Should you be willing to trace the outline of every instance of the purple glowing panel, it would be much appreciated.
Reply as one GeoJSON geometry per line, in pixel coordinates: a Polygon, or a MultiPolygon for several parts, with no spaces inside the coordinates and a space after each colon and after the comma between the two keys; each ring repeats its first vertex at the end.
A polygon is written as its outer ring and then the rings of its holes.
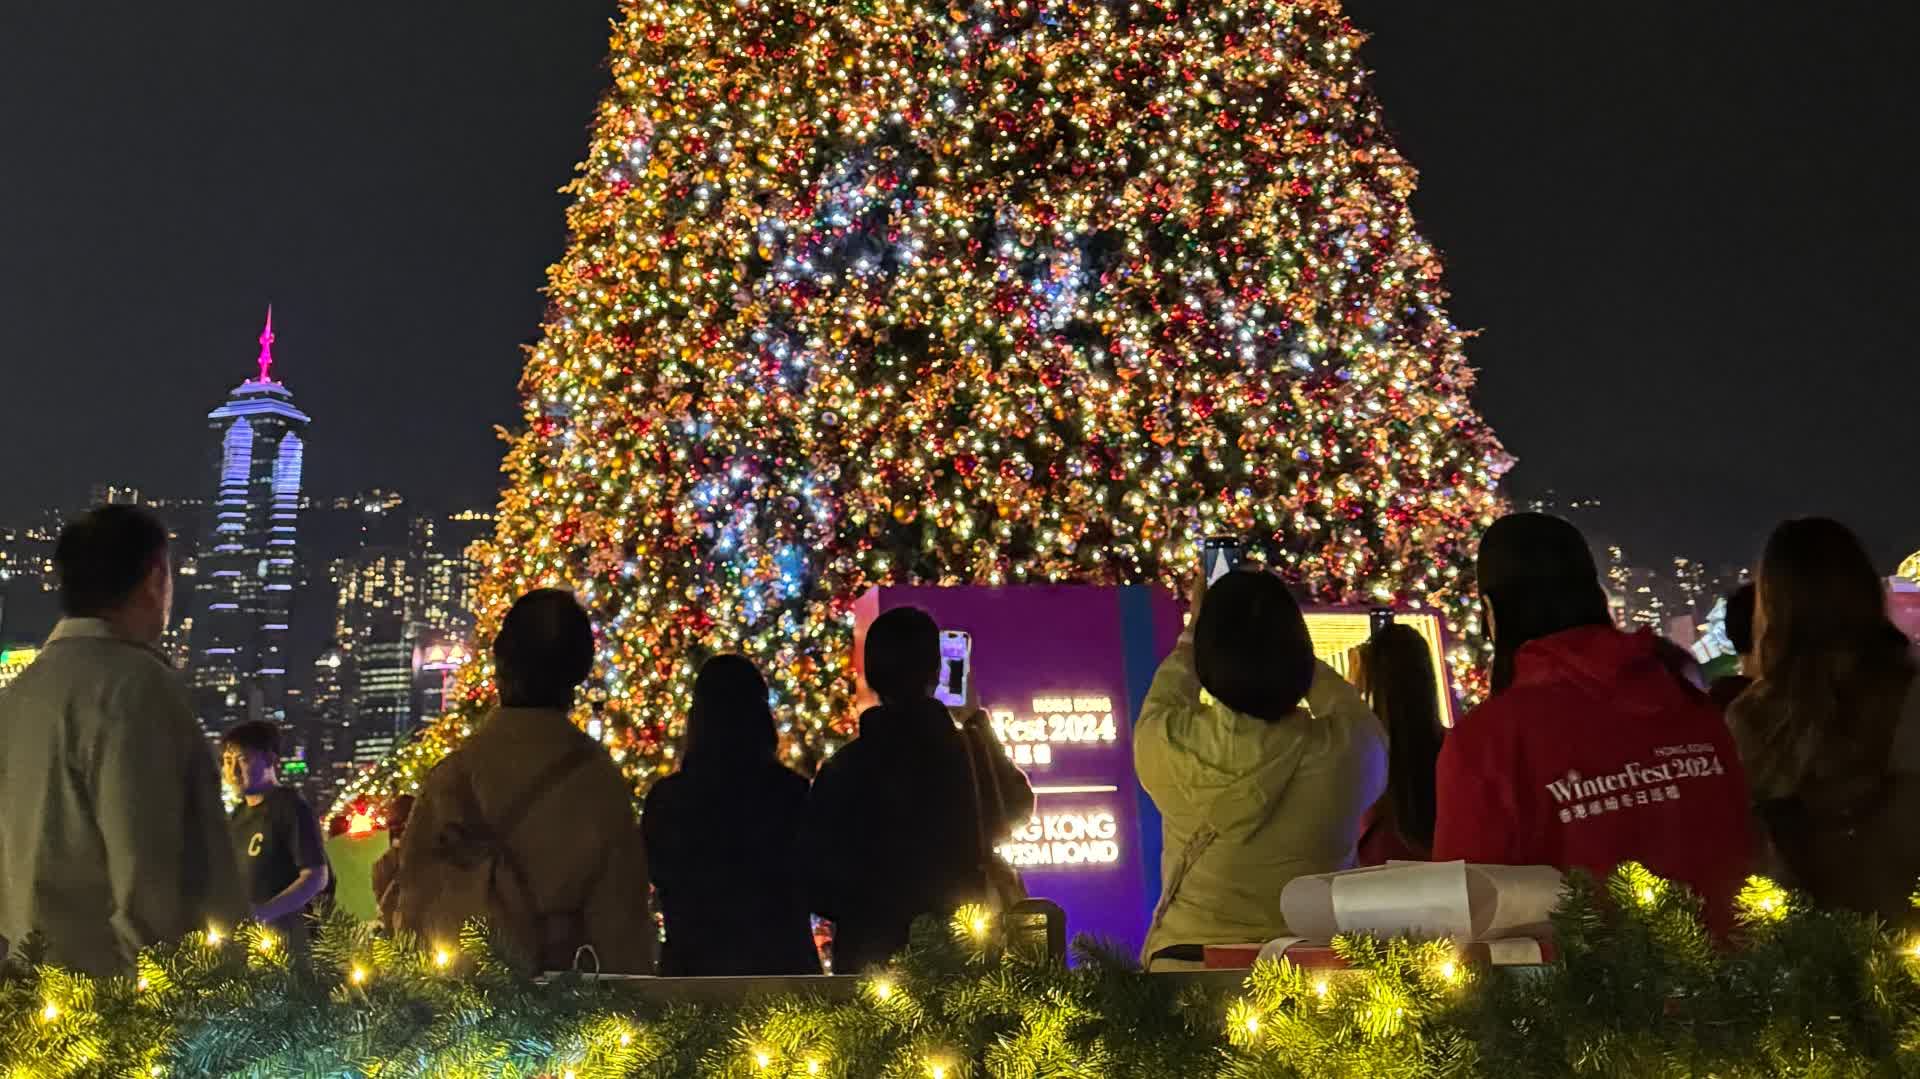
{"type": "Polygon", "coordinates": [[[1132,763],[1131,726],[1159,661],[1172,647],[1182,620],[1172,596],[1141,587],[1034,586],[1030,587],[886,588],[870,592],[856,604],[856,642],[863,641],[866,627],[882,610],[912,605],[928,610],[943,628],[971,634],[971,677],[1003,743],[1036,788],[1037,804],[1032,819],[998,848],[1019,869],[1031,896],[1053,900],[1067,911],[1069,932],[1106,938],[1137,954],[1159,887],[1160,823],[1137,783],[1132,763]]]}

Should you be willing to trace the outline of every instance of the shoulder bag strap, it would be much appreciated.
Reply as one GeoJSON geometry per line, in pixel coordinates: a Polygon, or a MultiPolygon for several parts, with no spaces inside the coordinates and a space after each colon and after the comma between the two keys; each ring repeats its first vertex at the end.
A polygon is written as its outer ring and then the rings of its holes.
{"type": "Polygon", "coordinates": [[[511,838],[535,805],[555,789],[560,781],[590,761],[598,747],[581,744],[566,752],[539,772],[534,778],[507,806],[489,827],[498,857],[515,879],[516,884],[530,902],[534,895],[531,878],[512,849],[511,838]]]}
{"type": "Polygon", "coordinates": [[[961,732],[976,815],[976,838],[980,863],[983,869],[991,864],[990,859],[997,856],[994,851],[988,823],[990,812],[998,820],[1000,800],[997,796],[997,783],[992,775],[990,766],[976,759],[982,749],[979,737],[969,728],[963,725],[961,732]],[[989,787],[994,787],[995,796],[989,804],[989,787]],[[983,770],[989,773],[983,778],[983,770]]]}
{"type": "MultiPolygon", "coordinates": [[[[1218,837],[1218,830],[1213,821],[1214,812],[1225,793],[1210,802],[1198,828],[1183,847],[1180,856],[1168,878],[1160,899],[1155,908],[1151,924],[1154,929],[1160,926],[1191,869],[1218,837]]],[[[1280,792],[1286,789],[1298,767],[1297,759],[1293,769],[1288,772],[1287,779],[1273,795],[1265,820],[1277,808],[1280,792]]]]}

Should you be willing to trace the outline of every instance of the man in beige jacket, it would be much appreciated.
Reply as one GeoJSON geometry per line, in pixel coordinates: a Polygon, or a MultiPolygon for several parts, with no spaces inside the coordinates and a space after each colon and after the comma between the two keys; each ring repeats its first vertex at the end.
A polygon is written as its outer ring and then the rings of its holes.
{"type": "Polygon", "coordinates": [[[96,509],[65,528],[54,553],[64,615],[38,659],[0,696],[0,935],[18,947],[31,932],[44,936],[50,962],[94,975],[130,971],[139,949],[215,924],[230,927],[245,911],[212,755],[179,677],[154,648],[169,620],[172,590],[166,531],[150,514],[129,505],[96,509]]]}
{"type": "Polygon", "coordinates": [[[485,919],[513,962],[529,973],[573,968],[648,975],[654,968],[659,934],[650,912],[645,851],[633,804],[633,790],[602,748],[568,718],[576,688],[592,672],[594,636],[587,615],[568,592],[544,588],[522,597],[508,613],[492,648],[502,705],[427,776],[413,809],[391,892],[394,926],[432,951],[453,954],[463,924],[472,919],[485,919]]]}

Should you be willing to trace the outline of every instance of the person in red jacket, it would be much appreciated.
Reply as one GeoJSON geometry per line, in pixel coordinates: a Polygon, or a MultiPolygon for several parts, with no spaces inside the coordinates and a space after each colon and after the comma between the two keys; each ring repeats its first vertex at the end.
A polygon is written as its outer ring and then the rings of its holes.
{"type": "Polygon", "coordinates": [[[1573,525],[1552,516],[1520,513],[1497,521],[1484,535],[1477,558],[1483,609],[1495,649],[1491,697],[1469,714],[1445,742],[1438,761],[1434,859],[1586,870],[1602,880],[1620,863],[1632,860],[1702,896],[1709,929],[1722,936],[1732,925],[1732,901],[1750,870],[1753,852],[1746,780],[1737,750],[1718,709],[1665,664],[1656,637],[1615,629],[1586,540],[1573,525]]]}

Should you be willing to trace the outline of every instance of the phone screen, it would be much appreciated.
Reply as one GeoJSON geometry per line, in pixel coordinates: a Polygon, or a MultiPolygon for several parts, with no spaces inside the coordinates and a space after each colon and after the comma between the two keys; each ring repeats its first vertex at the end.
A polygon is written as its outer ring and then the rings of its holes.
{"type": "Polygon", "coordinates": [[[971,637],[965,631],[942,631],[941,636],[941,671],[935,695],[947,707],[960,707],[966,704],[970,659],[971,637]]]}
{"type": "Polygon", "coordinates": [[[1239,539],[1232,537],[1209,537],[1203,543],[1203,570],[1207,584],[1210,586],[1239,566],[1243,558],[1243,548],[1239,539]]]}

